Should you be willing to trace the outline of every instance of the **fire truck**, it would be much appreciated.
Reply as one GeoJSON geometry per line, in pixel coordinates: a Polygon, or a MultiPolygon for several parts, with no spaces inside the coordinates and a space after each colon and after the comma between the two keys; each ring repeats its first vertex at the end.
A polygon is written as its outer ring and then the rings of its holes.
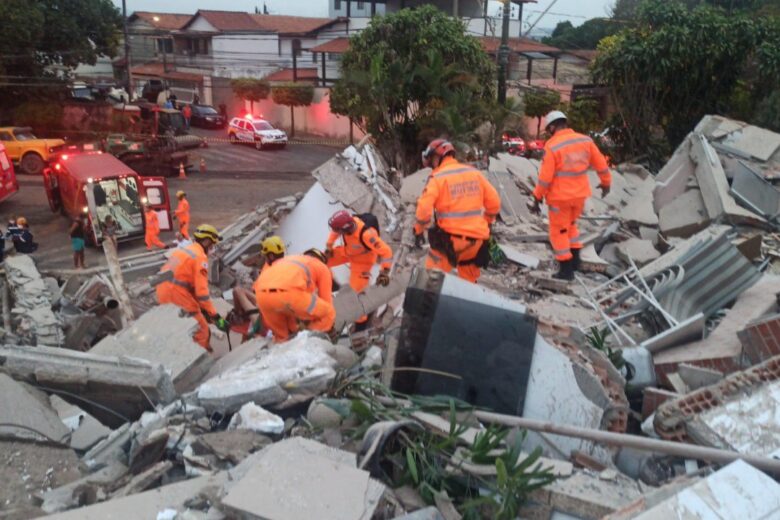
{"type": "Polygon", "coordinates": [[[98,151],[70,154],[62,153],[44,171],[44,183],[50,207],[53,212],[59,211],[72,219],[87,217],[87,241],[93,245],[99,245],[103,239],[102,225],[109,214],[117,224],[117,241],[127,241],[143,237],[145,233],[145,223],[143,213],[143,204],[148,202],[158,214],[161,230],[172,230],[170,201],[166,179],[162,177],[143,177],[112,155],[98,151]]]}
{"type": "Polygon", "coordinates": [[[5,200],[17,192],[19,188],[15,175],[14,168],[11,160],[7,153],[4,145],[0,142],[0,202],[5,200]]]}

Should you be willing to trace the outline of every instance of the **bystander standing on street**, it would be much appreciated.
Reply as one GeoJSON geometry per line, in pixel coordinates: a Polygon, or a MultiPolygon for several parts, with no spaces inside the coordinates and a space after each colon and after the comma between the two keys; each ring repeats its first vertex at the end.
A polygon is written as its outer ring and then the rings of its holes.
{"type": "Polygon", "coordinates": [[[86,267],[85,262],[85,227],[82,217],[74,219],[69,230],[73,252],[74,267],[77,269],[86,267]]]}

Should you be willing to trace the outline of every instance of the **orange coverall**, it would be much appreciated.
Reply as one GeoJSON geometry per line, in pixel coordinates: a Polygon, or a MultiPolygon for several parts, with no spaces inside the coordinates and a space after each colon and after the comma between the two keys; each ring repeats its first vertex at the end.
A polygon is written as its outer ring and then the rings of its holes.
{"type": "Polygon", "coordinates": [[[152,250],[152,246],[156,246],[165,250],[166,246],[159,238],[160,232],[159,220],[156,212],[152,209],[149,210],[145,211],[144,215],[145,219],[145,242],[148,250],[152,250]]]}
{"type": "MultiPolygon", "coordinates": [[[[349,234],[343,234],[331,232],[326,243],[326,247],[333,250],[333,255],[328,261],[328,266],[333,267],[349,263],[350,267],[350,286],[357,294],[362,292],[369,286],[373,265],[379,263],[382,269],[390,269],[393,255],[392,249],[381,238],[374,228],[366,227],[365,223],[358,217],[353,217],[356,224],[355,230],[349,234]],[[343,245],[333,248],[334,244],[339,237],[343,238],[343,245]],[[363,241],[359,240],[363,232],[363,241]]],[[[368,320],[368,316],[361,316],[356,323],[362,323],[368,320]]]]}
{"type": "MultiPolygon", "coordinates": [[[[458,276],[475,284],[480,275],[480,268],[469,261],[475,258],[483,243],[490,235],[489,225],[493,223],[499,212],[501,204],[500,197],[495,189],[478,170],[471,166],[460,163],[451,157],[445,157],[436,170],[432,171],[423,192],[417,202],[415,234],[421,234],[429,227],[435,211],[436,222],[439,227],[450,235],[456,255],[458,276]]],[[[454,267],[445,254],[431,248],[426,261],[426,268],[450,272],[454,267]]]]}
{"type": "Polygon", "coordinates": [[[203,313],[212,316],[218,314],[210,298],[208,287],[208,258],[202,246],[196,242],[188,246],[174,250],[166,264],[162,267],[160,272],[173,271],[173,279],[159,284],[156,289],[158,304],[171,303],[177,305],[196,319],[200,328],[192,338],[204,348],[209,349],[210,330],[203,313]]]}
{"type": "Polygon", "coordinates": [[[284,342],[299,330],[299,322],[304,323],[307,329],[328,332],[333,326],[335,319],[335,308],[332,302],[332,276],[328,267],[319,260],[305,255],[294,255],[276,260],[272,265],[263,269],[254,285],[256,300],[265,324],[273,333],[275,342],[284,342]]]}
{"type": "Polygon", "coordinates": [[[567,261],[573,258],[571,250],[583,248],[577,226],[577,220],[581,214],[586,200],[591,194],[590,182],[587,172],[591,167],[597,171],[602,186],[608,187],[611,183],[611,176],[606,159],[590,137],[575,132],[567,128],[556,132],[545,144],[545,152],[540,169],[538,182],[534,190],[534,197],[538,200],[546,199],[549,217],[549,238],[556,260],[567,261]]]}
{"type": "Polygon", "coordinates": [[[175,211],[175,215],[178,221],[179,228],[179,232],[183,235],[185,239],[190,239],[188,231],[188,227],[190,220],[190,206],[188,201],[184,198],[183,198],[178,201],[177,207],[175,211]]]}

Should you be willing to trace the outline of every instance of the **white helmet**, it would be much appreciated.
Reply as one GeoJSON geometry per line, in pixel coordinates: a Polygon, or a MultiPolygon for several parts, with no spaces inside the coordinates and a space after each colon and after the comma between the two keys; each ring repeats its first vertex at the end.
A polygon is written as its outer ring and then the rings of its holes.
{"type": "Polygon", "coordinates": [[[557,121],[562,120],[567,120],[567,116],[563,112],[558,110],[550,111],[545,117],[544,122],[544,128],[546,129],[551,124],[557,121]]]}

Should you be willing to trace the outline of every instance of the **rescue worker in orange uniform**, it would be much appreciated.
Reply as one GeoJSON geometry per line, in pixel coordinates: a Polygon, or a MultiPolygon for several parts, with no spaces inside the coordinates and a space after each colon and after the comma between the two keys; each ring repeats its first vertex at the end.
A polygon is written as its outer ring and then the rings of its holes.
{"type": "Polygon", "coordinates": [[[332,293],[332,275],[326,264],[327,260],[324,253],[316,249],[309,249],[302,255],[286,256],[273,262],[271,266],[263,270],[254,285],[257,304],[266,326],[272,331],[275,343],[284,342],[297,333],[301,326],[306,329],[324,332],[333,335],[335,316],[332,293]]]}
{"type": "MultiPolygon", "coordinates": [[[[389,245],[381,239],[377,230],[369,226],[358,217],[351,215],[347,210],[340,210],[333,214],[328,222],[331,232],[327,240],[325,253],[328,258],[328,266],[333,267],[349,263],[350,269],[350,287],[357,293],[363,292],[369,285],[373,266],[378,263],[381,269],[376,281],[377,285],[384,286],[389,285],[393,252],[389,245]],[[334,247],[335,243],[340,236],[344,245],[334,247]]],[[[368,324],[368,316],[361,316],[355,324],[355,331],[364,330],[368,324]]]]}
{"type": "Polygon", "coordinates": [[[183,235],[185,239],[190,240],[190,237],[188,232],[188,228],[190,220],[190,206],[185,192],[180,190],[176,194],[178,201],[177,207],[174,213],[176,219],[177,219],[179,227],[179,232],[183,235]]]}
{"type": "Polygon", "coordinates": [[[430,248],[426,262],[426,269],[438,269],[448,273],[455,267],[461,278],[476,283],[481,273],[480,266],[486,266],[489,255],[487,244],[490,234],[490,227],[500,211],[500,197],[495,189],[476,168],[456,161],[454,145],[444,139],[436,139],[430,143],[422,155],[423,165],[433,169],[417,202],[416,221],[414,228],[416,246],[421,247],[425,241],[423,234],[435,218],[433,226],[428,233],[430,248]]]}
{"type": "Polygon", "coordinates": [[[581,244],[577,221],[582,212],[586,199],[592,195],[588,172],[592,167],[599,176],[602,199],[610,192],[611,176],[607,161],[590,137],[575,132],[569,128],[566,115],[559,111],[552,111],[545,118],[545,129],[551,136],[545,144],[545,151],[539,173],[538,181],[533,192],[534,200],[532,211],[538,214],[543,197],[548,205],[549,225],[549,238],[554,255],[559,264],[559,272],[552,276],[559,279],[573,280],[575,271],[579,268],[581,244]]]}
{"type": "Polygon", "coordinates": [[[197,320],[199,327],[193,338],[197,343],[210,352],[212,351],[209,345],[210,333],[207,319],[216,324],[220,330],[228,331],[230,325],[218,314],[210,296],[208,285],[208,251],[221,239],[215,227],[205,223],[197,228],[194,234],[195,242],[187,247],[175,249],[159,273],[171,273],[170,277],[156,286],[158,304],[173,303],[197,320]]]}
{"type": "Polygon", "coordinates": [[[159,239],[160,231],[159,219],[155,210],[147,203],[144,207],[145,211],[144,215],[145,221],[145,241],[147,250],[152,250],[153,246],[165,249],[168,247],[159,239]]]}

